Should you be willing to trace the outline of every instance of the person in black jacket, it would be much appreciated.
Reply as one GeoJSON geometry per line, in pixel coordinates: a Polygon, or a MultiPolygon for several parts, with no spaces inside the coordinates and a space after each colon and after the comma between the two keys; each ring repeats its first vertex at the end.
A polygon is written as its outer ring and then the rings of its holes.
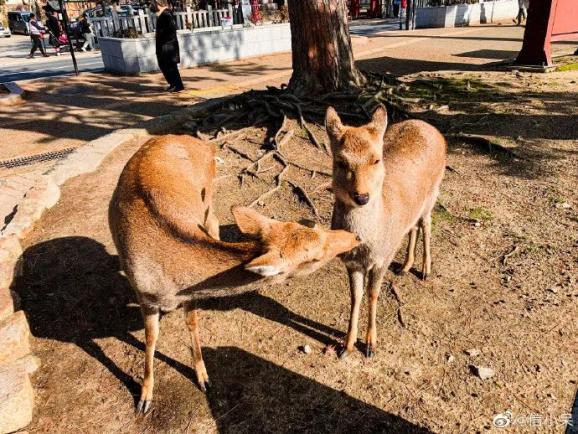
{"type": "Polygon", "coordinates": [[[63,32],[60,22],[52,10],[46,9],[46,27],[48,28],[50,36],[49,38],[49,42],[55,49],[55,54],[60,56],[60,45],[59,38],[63,32]]]}
{"type": "Polygon", "coordinates": [[[177,36],[177,28],[174,13],[174,0],[168,0],[166,9],[160,8],[153,3],[151,7],[152,12],[160,11],[156,25],[156,55],[159,66],[163,74],[169,85],[168,92],[178,92],[183,90],[184,88],[178,68],[178,64],[180,60],[179,46],[177,36]]]}

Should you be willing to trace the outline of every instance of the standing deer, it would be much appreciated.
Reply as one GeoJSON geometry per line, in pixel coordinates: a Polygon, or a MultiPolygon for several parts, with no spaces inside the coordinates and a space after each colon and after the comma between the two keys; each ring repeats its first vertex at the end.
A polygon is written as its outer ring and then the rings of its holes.
{"type": "Polygon", "coordinates": [[[419,227],[423,234],[423,254],[422,279],[426,278],[431,272],[430,238],[431,234],[431,214],[437,198],[445,169],[446,145],[445,139],[437,129],[423,121],[409,120],[391,126],[386,133],[387,115],[385,108],[380,105],[375,111],[369,124],[359,127],[344,126],[335,110],[329,107],[326,116],[326,128],[331,144],[333,156],[333,187],[335,195],[332,222],[332,229],[345,229],[358,235],[361,240],[360,246],[341,256],[348,270],[351,295],[350,321],[345,345],[340,356],[344,357],[352,352],[357,338],[360,306],[366,284],[369,298],[369,322],[366,340],[366,357],[372,357],[377,343],[376,318],[377,302],[384,275],[395,255],[405,235],[410,233],[406,260],[401,272],[410,271],[414,261],[416,243],[419,227]]]}
{"type": "Polygon", "coordinates": [[[218,222],[212,210],[212,182],[215,175],[214,148],[209,144],[188,136],[169,135],[149,140],[127,163],[121,175],[109,207],[109,224],[123,270],[136,293],[144,320],[146,345],[145,358],[145,374],[137,413],[145,413],[149,410],[153,395],[153,359],[159,332],[159,311],[170,311],[183,304],[186,323],[191,335],[193,360],[199,386],[204,392],[210,383],[202,356],[195,300],[205,297],[220,297],[252,289],[256,283],[277,283],[294,276],[306,275],[316,270],[338,255],[359,245],[356,236],[344,230],[327,230],[318,226],[310,227],[296,223],[274,221],[249,208],[235,207],[232,211],[239,229],[252,239],[243,242],[231,243],[219,241],[218,222]]]}

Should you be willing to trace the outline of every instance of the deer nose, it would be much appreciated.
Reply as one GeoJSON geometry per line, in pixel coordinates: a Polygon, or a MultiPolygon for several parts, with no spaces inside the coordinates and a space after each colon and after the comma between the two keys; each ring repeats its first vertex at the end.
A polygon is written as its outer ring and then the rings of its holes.
{"type": "Polygon", "coordinates": [[[369,194],[367,193],[359,194],[361,193],[354,193],[353,196],[355,203],[361,206],[366,205],[369,201],[369,194]]]}

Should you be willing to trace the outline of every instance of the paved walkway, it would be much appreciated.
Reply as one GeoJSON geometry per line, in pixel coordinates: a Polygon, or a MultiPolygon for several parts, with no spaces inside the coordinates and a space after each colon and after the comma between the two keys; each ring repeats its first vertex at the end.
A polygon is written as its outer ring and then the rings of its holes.
{"type": "MultiPolygon", "coordinates": [[[[165,85],[160,74],[148,74],[137,77],[121,77],[100,73],[85,73],[78,77],[67,76],[18,83],[27,91],[28,101],[20,106],[0,107],[0,162],[9,159],[72,148],[119,128],[124,128],[207,98],[233,94],[250,89],[286,83],[291,76],[291,54],[287,53],[270,56],[183,70],[182,74],[187,91],[173,96],[162,91],[165,85]]],[[[377,33],[361,37],[353,37],[354,52],[360,66],[364,69],[401,75],[424,71],[453,70],[474,70],[497,61],[514,58],[521,47],[523,28],[506,25],[490,25],[474,27],[449,29],[434,29],[377,33]]],[[[46,171],[54,162],[37,164],[8,169],[0,166],[0,197],[21,195],[36,174],[46,171]]],[[[572,53],[576,47],[571,43],[561,43],[554,46],[554,53],[572,53]]],[[[5,200],[2,207],[10,209],[12,205],[5,200]]]]}

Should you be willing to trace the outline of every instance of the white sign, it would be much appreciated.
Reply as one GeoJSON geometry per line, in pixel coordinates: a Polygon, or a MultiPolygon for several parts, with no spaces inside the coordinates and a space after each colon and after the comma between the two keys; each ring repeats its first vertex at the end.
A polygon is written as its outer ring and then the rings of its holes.
{"type": "Polygon", "coordinates": [[[221,24],[222,28],[229,28],[233,26],[233,18],[231,17],[222,17],[221,20],[221,24]]]}

